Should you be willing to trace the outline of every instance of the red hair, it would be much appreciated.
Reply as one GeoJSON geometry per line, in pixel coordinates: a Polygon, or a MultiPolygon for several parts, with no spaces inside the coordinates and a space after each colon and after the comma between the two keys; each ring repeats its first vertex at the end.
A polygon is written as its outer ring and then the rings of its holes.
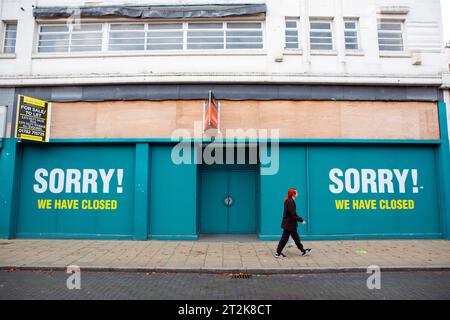
{"type": "Polygon", "coordinates": [[[286,197],[285,196],[285,200],[291,199],[292,197],[296,195],[297,191],[297,190],[293,188],[289,188],[291,189],[288,189],[288,193],[286,197]]]}

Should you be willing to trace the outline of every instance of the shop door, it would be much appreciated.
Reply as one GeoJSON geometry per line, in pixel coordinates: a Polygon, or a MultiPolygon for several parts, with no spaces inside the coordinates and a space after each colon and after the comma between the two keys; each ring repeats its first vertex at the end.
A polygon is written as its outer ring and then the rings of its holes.
{"type": "Polygon", "coordinates": [[[255,179],[255,171],[251,170],[201,170],[201,233],[224,233],[255,233],[255,220],[256,216],[255,207],[256,194],[255,179]]]}

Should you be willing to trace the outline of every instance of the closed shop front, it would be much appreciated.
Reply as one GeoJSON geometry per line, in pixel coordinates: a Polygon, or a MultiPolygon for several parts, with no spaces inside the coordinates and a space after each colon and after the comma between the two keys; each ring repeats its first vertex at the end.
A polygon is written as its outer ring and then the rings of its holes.
{"type": "Polygon", "coordinates": [[[0,110],[6,110],[4,135],[0,131],[0,238],[50,238],[198,240],[203,234],[256,235],[262,240],[279,240],[284,198],[289,188],[298,189],[297,211],[308,222],[298,230],[305,239],[450,238],[450,156],[445,89],[449,74],[445,73],[439,0],[423,1],[266,0],[248,4],[243,1],[221,1],[221,5],[202,1],[151,1],[146,6],[120,1],[100,1],[95,5],[80,6],[80,1],[58,1],[59,7],[48,1],[34,1],[36,6],[20,7],[25,1],[0,1],[0,34],[7,36],[0,51],[0,110]],[[230,156],[232,150],[245,150],[245,162],[230,156]]]}
{"type": "Polygon", "coordinates": [[[448,210],[445,175],[448,165],[444,160],[448,157],[447,130],[443,125],[444,104],[431,101],[404,101],[256,100],[221,100],[221,136],[205,137],[202,131],[202,100],[118,101],[95,101],[53,102],[52,111],[51,138],[49,143],[17,142],[6,141],[2,150],[2,165],[10,174],[1,177],[10,186],[11,204],[1,219],[2,236],[17,238],[92,238],[145,240],[150,239],[195,240],[206,234],[255,234],[262,240],[274,240],[279,238],[284,198],[289,187],[298,189],[297,211],[308,223],[299,230],[305,239],[432,238],[448,237],[448,210]],[[228,154],[244,149],[244,161],[228,154]],[[228,129],[239,130],[232,138],[226,135],[228,129]],[[256,138],[248,133],[256,131],[256,138]]]}
{"type": "MultiPolygon", "coordinates": [[[[309,222],[301,231],[307,238],[390,238],[415,237],[442,238],[443,228],[440,214],[438,184],[436,169],[435,146],[377,145],[327,145],[281,144],[279,151],[279,168],[276,174],[264,175],[260,164],[178,165],[170,164],[173,145],[150,144],[149,143],[149,161],[143,164],[149,167],[149,188],[144,190],[149,208],[144,213],[147,217],[150,238],[194,238],[202,234],[257,234],[263,239],[275,239],[279,235],[283,201],[287,188],[294,187],[298,189],[299,195],[297,202],[298,213],[309,222]]],[[[135,218],[139,213],[135,207],[135,188],[143,187],[135,183],[136,169],[136,151],[134,145],[112,144],[68,144],[46,145],[24,144],[23,148],[17,223],[15,236],[19,238],[50,237],[72,237],[133,238],[135,218]]]]}

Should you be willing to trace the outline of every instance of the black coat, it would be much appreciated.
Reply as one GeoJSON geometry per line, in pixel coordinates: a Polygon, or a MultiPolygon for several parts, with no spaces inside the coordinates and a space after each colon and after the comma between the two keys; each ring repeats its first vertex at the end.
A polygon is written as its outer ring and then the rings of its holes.
{"type": "Polygon", "coordinates": [[[290,231],[294,231],[296,230],[298,225],[298,221],[303,222],[303,219],[299,216],[297,215],[296,210],[296,206],[295,201],[291,198],[284,201],[284,210],[282,222],[281,227],[282,229],[290,231]]]}

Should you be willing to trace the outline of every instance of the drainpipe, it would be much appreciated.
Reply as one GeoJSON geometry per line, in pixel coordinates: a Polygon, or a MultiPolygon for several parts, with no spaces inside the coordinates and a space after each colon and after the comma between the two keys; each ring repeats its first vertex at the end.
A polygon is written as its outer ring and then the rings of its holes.
{"type": "Polygon", "coordinates": [[[303,63],[305,68],[305,73],[309,73],[311,70],[310,45],[309,47],[309,14],[310,0],[300,1],[300,10],[301,28],[302,32],[305,36],[301,38],[302,40],[303,63]]]}
{"type": "Polygon", "coordinates": [[[345,72],[346,67],[345,44],[344,28],[343,15],[343,4],[342,0],[335,0],[336,10],[335,20],[334,23],[336,27],[335,33],[336,45],[336,49],[338,53],[338,60],[340,64],[342,72],[346,73],[345,72]]]}

